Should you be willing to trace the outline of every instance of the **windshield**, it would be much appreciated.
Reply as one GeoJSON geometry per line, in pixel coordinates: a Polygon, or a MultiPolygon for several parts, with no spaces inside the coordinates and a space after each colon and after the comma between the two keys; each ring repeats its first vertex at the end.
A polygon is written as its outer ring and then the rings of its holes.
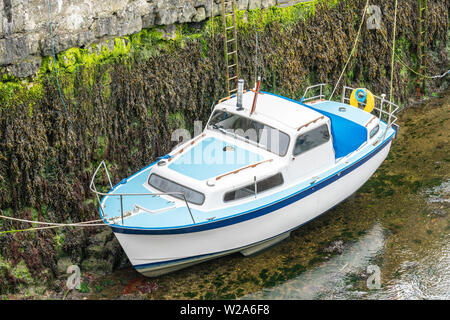
{"type": "Polygon", "coordinates": [[[208,124],[208,128],[227,134],[232,135],[246,141],[252,142],[265,149],[278,155],[283,156],[286,154],[290,140],[289,135],[263,123],[251,119],[226,111],[215,111],[208,124]]]}
{"type": "Polygon", "coordinates": [[[151,174],[148,181],[149,185],[153,187],[162,192],[175,193],[170,195],[179,199],[184,200],[184,198],[181,194],[184,194],[187,201],[201,206],[204,202],[205,198],[204,194],[201,193],[167,179],[156,174],[151,174]],[[177,193],[182,193],[178,195],[177,193]]]}

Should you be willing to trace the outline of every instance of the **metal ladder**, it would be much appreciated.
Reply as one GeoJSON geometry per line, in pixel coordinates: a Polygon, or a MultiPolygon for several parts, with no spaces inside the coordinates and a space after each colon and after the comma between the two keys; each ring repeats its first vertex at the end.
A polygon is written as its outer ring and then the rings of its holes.
{"type": "Polygon", "coordinates": [[[238,50],[237,43],[236,18],[236,5],[235,0],[222,0],[222,17],[224,29],[224,50],[226,70],[226,90],[230,96],[237,91],[237,84],[239,77],[239,70],[237,50],[238,50]]]}
{"type": "MultiPolygon", "coordinates": [[[[427,69],[426,64],[426,57],[428,34],[427,29],[427,18],[428,14],[427,9],[427,0],[418,0],[418,35],[417,54],[418,72],[421,74],[425,74],[427,69]]],[[[419,77],[417,81],[418,89],[418,99],[420,96],[420,88],[424,94],[425,89],[425,78],[421,78],[419,77]]]]}

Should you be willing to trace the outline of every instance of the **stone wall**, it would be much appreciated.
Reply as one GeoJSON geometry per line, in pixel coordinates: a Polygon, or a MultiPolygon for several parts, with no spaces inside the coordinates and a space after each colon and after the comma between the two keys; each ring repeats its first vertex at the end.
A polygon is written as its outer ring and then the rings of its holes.
{"type": "MultiPolygon", "coordinates": [[[[138,32],[142,29],[157,25],[171,25],[177,23],[200,22],[213,15],[219,15],[221,11],[221,0],[0,0],[0,68],[6,69],[8,73],[18,77],[25,77],[35,74],[41,65],[41,57],[52,55],[52,40],[50,34],[50,26],[49,3],[53,25],[54,43],[56,53],[74,47],[84,47],[94,43],[102,43],[105,39],[132,34],[138,32]]],[[[274,6],[275,5],[284,6],[302,1],[290,0],[237,0],[237,6],[240,10],[274,6]]]]}

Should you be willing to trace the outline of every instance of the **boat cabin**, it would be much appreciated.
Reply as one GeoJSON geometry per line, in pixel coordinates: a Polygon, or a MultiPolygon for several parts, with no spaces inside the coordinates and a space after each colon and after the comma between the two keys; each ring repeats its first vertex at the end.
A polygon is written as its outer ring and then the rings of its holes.
{"type": "MultiPolygon", "coordinates": [[[[249,91],[242,95],[242,107],[238,107],[236,97],[223,101],[216,105],[202,134],[187,142],[178,146],[151,169],[144,187],[153,192],[183,192],[190,206],[202,211],[212,210],[218,207],[234,206],[298,183],[329,169],[351,153],[378,136],[380,132],[380,122],[378,118],[362,110],[343,103],[321,100],[305,104],[264,92],[259,93],[255,110],[251,113],[255,92],[249,91]]],[[[180,195],[173,195],[172,198],[185,202],[180,195]]]]}

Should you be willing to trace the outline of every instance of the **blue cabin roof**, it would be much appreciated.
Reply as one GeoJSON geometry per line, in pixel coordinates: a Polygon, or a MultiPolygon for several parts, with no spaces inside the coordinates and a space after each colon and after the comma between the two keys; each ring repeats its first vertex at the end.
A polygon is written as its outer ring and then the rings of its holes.
{"type": "Polygon", "coordinates": [[[204,180],[212,178],[228,172],[233,171],[262,160],[262,156],[219,139],[211,137],[204,139],[200,142],[185,152],[169,165],[169,168],[179,173],[197,180],[204,180]],[[232,147],[235,152],[224,152],[224,147],[232,147]]]}
{"type": "Polygon", "coordinates": [[[322,102],[307,106],[323,114],[329,118],[331,122],[331,131],[333,138],[333,146],[335,150],[335,157],[338,158],[344,157],[355,150],[367,140],[367,130],[365,126],[368,121],[373,117],[373,115],[365,111],[349,105],[337,102],[329,101],[322,102]]]}

